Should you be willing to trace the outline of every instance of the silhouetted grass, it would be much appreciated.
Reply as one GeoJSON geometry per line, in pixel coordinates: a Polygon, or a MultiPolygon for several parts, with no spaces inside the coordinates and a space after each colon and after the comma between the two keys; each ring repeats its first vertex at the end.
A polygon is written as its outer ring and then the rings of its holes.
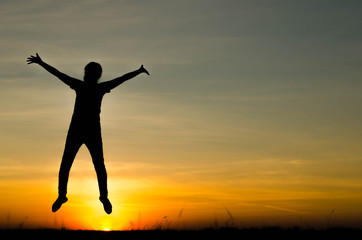
{"type": "MultiPolygon", "coordinates": [[[[335,238],[352,239],[360,239],[362,236],[362,228],[355,229],[351,228],[333,227],[335,208],[325,217],[326,225],[325,229],[319,229],[311,228],[309,224],[305,225],[303,228],[297,227],[288,228],[278,227],[242,228],[236,228],[233,215],[227,208],[224,208],[228,217],[223,224],[219,224],[216,218],[213,227],[196,230],[178,230],[171,228],[174,226],[168,216],[164,216],[161,220],[152,225],[141,225],[140,216],[137,223],[129,222],[132,230],[120,231],[111,231],[107,232],[103,231],[73,230],[67,230],[63,227],[60,229],[28,229],[24,226],[28,219],[27,215],[24,220],[19,224],[17,229],[0,229],[0,236],[4,239],[29,239],[33,238],[37,240],[45,239],[50,240],[63,239],[61,240],[79,239],[128,239],[141,237],[154,238],[178,238],[223,239],[229,238],[244,239],[266,239],[274,237],[285,239],[304,239],[308,238],[319,239],[335,238]]],[[[183,212],[183,207],[177,217],[177,222],[181,219],[183,212]]],[[[300,216],[302,222],[306,221],[300,216]]],[[[10,221],[10,214],[7,219],[10,221]]]]}
{"type": "Polygon", "coordinates": [[[199,230],[160,230],[162,229],[146,230],[116,231],[105,232],[101,231],[81,231],[67,230],[37,229],[31,230],[27,229],[7,230],[0,230],[0,234],[6,238],[11,239],[47,239],[51,240],[64,239],[68,240],[73,239],[128,239],[142,237],[152,238],[173,239],[175,238],[180,239],[184,238],[219,239],[233,238],[234,239],[269,239],[272,237],[276,237],[286,239],[304,239],[308,238],[319,239],[333,238],[354,239],[359,239],[362,235],[362,229],[340,228],[333,228],[320,230],[312,229],[289,228],[271,227],[265,227],[263,228],[249,228],[245,229],[231,228],[225,228],[215,229],[211,228],[199,230]]]}

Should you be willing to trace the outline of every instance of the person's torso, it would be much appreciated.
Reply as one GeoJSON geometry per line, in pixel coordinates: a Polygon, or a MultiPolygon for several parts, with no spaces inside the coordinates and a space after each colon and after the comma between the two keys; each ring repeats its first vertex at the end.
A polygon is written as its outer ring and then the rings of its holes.
{"type": "Polygon", "coordinates": [[[94,122],[99,122],[100,120],[101,105],[103,97],[105,92],[101,90],[98,86],[98,84],[94,85],[83,84],[76,89],[75,88],[76,93],[76,97],[73,115],[72,122],[76,121],[83,122],[83,124],[94,122]]]}

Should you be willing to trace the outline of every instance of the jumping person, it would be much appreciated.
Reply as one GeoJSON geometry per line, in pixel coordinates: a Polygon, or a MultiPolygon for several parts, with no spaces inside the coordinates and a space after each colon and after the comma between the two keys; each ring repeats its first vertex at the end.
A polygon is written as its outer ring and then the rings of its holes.
{"type": "Polygon", "coordinates": [[[100,64],[95,62],[91,62],[86,65],[84,69],[84,81],[73,78],[59,71],[46,63],[39,57],[38,52],[35,56],[31,55],[27,60],[28,64],[36,63],[68,85],[72,89],[76,91],[76,97],[73,115],[66,140],[65,147],[59,172],[58,189],[58,197],[52,206],[52,211],[55,212],[68,200],[66,196],[67,192],[67,186],[70,170],[75,157],[82,144],[86,145],[91,155],[97,176],[100,194],[99,200],[102,202],[105,212],[109,215],[112,211],[112,206],[108,198],[107,181],[107,174],[104,162],[100,120],[101,104],[104,95],[109,92],[114,88],[126,81],[131,79],[142,73],[150,74],[142,65],[139,69],[107,82],[97,83],[102,73],[102,69],[100,64]]]}

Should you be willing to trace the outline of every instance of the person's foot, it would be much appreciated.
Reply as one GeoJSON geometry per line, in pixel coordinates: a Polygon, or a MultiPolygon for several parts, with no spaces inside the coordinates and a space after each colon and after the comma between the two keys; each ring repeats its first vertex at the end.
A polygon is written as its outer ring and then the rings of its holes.
{"type": "Polygon", "coordinates": [[[64,196],[64,197],[59,196],[53,204],[52,207],[52,212],[55,212],[59,210],[62,205],[63,204],[68,201],[67,197],[64,196]]]}
{"type": "Polygon", "coordinates": [[[105,211],[107,214],[111,214],[112,212],[112,206],[108,198],[106,197],[100,197],[99,199],[102,203],[105,211]]]}

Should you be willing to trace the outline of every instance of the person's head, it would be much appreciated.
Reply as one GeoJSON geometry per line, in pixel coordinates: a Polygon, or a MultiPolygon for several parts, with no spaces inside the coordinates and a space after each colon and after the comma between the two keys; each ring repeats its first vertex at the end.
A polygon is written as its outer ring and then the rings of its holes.
{"type": "Polygon", "coordinates": [[[91,62],[87,64],[84,69],[84,81],[88,83],[97,83],[102,74],[102,68],[100,64],[95,62],[91,62]]]}

